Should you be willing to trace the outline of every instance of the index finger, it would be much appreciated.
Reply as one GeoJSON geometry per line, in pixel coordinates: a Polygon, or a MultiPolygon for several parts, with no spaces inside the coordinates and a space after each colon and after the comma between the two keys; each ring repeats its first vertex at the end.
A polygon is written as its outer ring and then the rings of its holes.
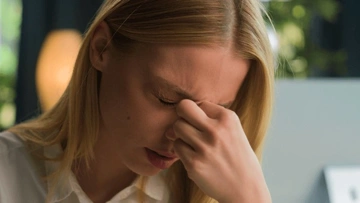
{"type": "Polygon", "coordinates": [[[196,128],[201,131],[205,130],[208,126],[209,118],[203,110],[194,102],[190,100],[186,99],[184,99],[179,102],[176,106],[176,114],[185,120],[196,128]]]}
{"type": "Polygon", "coordinates": [[[207,101],[203,101],[198,105],[208,117],[214,119],[218,119],[222,114],[225,109],[224,107],[217,104],[212,103],[207,101]]]}

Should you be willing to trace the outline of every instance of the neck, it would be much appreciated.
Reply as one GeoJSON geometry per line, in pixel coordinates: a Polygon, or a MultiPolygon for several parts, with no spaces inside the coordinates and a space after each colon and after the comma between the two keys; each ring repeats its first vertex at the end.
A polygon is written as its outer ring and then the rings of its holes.
{"type": "Polygon", "coordinates": [[[78,181],[80,186],[87,196],[94,202],[105,202],[109,200],[119,192],[127,187],[135,180],[137,176],[134,172],[130,171],[127,167],[120,163],[116,156],[112,156],[111,157],[112,153],[103,153],[107,151],[97,143],[94,150],[95,154],[95,158],[90,164],[90,169],[87,169],[85,163],[82,161],[80,162],[78,170],[73,170],[74,173],[78,181]]]}

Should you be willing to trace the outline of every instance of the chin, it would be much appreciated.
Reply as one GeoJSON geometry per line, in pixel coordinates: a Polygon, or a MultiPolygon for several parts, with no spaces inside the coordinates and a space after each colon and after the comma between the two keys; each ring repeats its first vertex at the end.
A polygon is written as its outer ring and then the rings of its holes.
{"type": "Polygon", "coordinates": [[[178,161],[179,160],[177,160],[170,164],[168,164],[167,168],[163,169],[159,168],[155,166],[149,162],[148,161],[144,163],[138,165],[138,167],[131,167],[130,170],[131,170],[135,173],[141,176],[152,176],[156,175],[162,171],[166,170],[171,167],[174,163],[178,161]]]}
{"type": "Polygon", "coordinates": [[[156,175],[160,172],[162,171],[162,170],[155,167],[150,164],[145,165],[147,166],[137,167],[131,170],[135,173],[141,176],[152,176],[156,175]]]}

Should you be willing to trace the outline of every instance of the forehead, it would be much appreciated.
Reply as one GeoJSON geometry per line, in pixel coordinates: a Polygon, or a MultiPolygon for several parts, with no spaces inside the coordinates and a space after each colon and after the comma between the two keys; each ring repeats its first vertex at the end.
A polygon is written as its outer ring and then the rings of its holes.
{"type": "Polygon", "coordinates": [[[156,46],[144,46],[141,50],[142,59],[147,66],[143,69],[152,81],[152,83],[163,86],[170,86],[163,82],[168,81],[172,86],[176,86],[190,95],[193,99],[198,101],[205,100],[216,103],[225,103],[234,100],[239,88],[245,77],[249,68],[249,61],[236,56],[234,51],[229,47],[182,46],[176,45],[158,45],[156,46]]]}

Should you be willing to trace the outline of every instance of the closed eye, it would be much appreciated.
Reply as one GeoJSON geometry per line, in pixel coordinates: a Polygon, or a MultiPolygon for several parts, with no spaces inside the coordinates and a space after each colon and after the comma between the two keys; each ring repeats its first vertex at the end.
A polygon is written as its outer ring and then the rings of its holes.
{"type": "Polygon", "coordinates": [[[173,102],[169,101],[159,98],[158,99],[163,105],[168,106],[174,106],[178,103],[177,102],[173,102]]]}

